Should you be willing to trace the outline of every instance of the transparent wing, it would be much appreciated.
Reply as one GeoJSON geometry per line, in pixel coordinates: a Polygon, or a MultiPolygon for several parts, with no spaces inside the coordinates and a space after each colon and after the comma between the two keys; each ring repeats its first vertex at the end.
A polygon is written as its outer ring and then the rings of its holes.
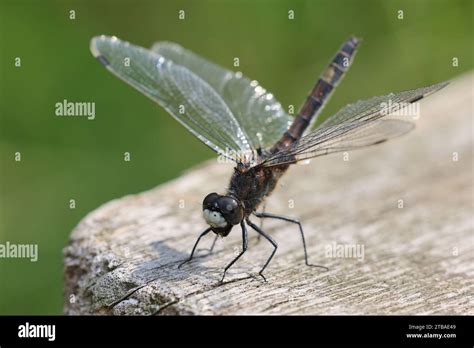
{"type": "Polygon", "coordinates": [[[431,94],[447,85],[447,83],[441,83],[432,86],[373,98],[348,105],[322,123],[319,127],[301,138],[291,146],[284,150],[271,155],[259,165],[272,166],[284,163],[293,163],[297,161],[337,152],[346,151],[381,143],[387,140],[404,134],[414,128],[413,123],[405,120],[393,119],[394,114],[426,96],[431,94]]]}
{"type": "Polygon", "coordinates": [[[164,108],[193,134],[216,152],[220,153],[237,161],[237,157],[251,152],[251,148],[247,137],[229,108],[224,101],[208,83],[185,67],[177,64],[156,53],[120,40],[114,37],[99,36],[92,39],[91,44],[91,52],[99,60],[114,74],[156,102],[164,108]]]}
{"type": "Polygon", "coordinates": [[[400,120],[376,120],[376,121],[354,124],[348,124],[343,128],[336,132],[334,125],[326,129],[328,133],[332,133],[332,136],[328,136],[327,139],[322,139],[316,136],[312,132],[303,137],[292,147],[264,161],[261,165],[268,166],[272,166],[295,162],[303,160],[333,153],[353,150],[385,142],[389,139],[405,134],[415,127],[412,122],[400,120]]]}
{"type": "Polygon", "coordinates": [[[177,64],[184,66],[207,82],[223,99],[248,137],[253,148],[268,147],[277,142],[294,119],[286,114],[281,105],[272,94],[267,91],[255,81],[251,81],[240,73],[225,69],[174,43],[168,42],[158,42],[153,45],[152,50],[177,64]]]}
{"type": "Polygon", "coordinates": [[[387,95],[374,97],[363,101],[357,101],[356,103],[347,105],[335,114],[327,119],[319,125],[316,129],[321,128],[325,128],[346,122],[362,121],[379,118],[388,115],[401,109],[407,106],[411,103],[414,103],[444,87],[449,83],[443,82],[431,86],[395,93],[391,93],[387,95]]]}

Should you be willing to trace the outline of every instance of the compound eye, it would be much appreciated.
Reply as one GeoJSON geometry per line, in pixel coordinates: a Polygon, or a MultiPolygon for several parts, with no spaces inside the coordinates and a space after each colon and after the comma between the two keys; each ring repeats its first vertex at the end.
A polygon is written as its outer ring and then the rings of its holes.
{"type": "Polygon", "coordinates": [[[219,199],[220,195],[216,193],[210,193],[204,198],[203,203],[203,207],[204,209],[208,208],[213,207],[218,199],[219,199]]]}
{"type": "Polygon", "coordinates": [[[221,211],[225,213],[231,213],[235,211],[238,207],[238,204],[236,200],[232,198],[228,197],[221,197],[223,198],[219,199],[218,204],[221,211]]]}
{"type": "Polygon", "coordinates": [[[220,197],[217,203],[219,208],[227,222],[232,225],[235,225],[240,223],[243,217],[243,211],[242,207],[238,204],[237,200],[231,197],[225,196],[220,197]]]}

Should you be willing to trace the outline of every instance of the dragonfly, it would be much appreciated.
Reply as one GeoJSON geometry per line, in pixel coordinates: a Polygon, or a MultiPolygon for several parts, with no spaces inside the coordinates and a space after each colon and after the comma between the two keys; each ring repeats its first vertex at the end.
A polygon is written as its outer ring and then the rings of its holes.
{"type": "Polygon", "coordinates": [[[223,283],[227,272],[248,250],[248,226],[274,247],[270,255],[258,273],[265,282],[264,272],[277,251],[278,244],[262,227],[253,222],[253,218],[282,220],[298,226],[303,246],[305,266],[328,268],[309,263],[304,231],[299,220],[285,216],[257,211],[263,202],[274,190],[279,180],[292,164],[333,153],[350,151],[381,143],[409,132],[415,127],[411,120],[389,117],[397,112],[446,86],[447,82],[372,98],[348,105],[315,126],[319,115],[336,87],[350,67],[361,41],[352,35],[343,44],[317,80],[296,116],[289,115],[275,97],[257,82],[246,77],[241,73],[226,69],[174,43],[165,41],[155,43],[150,50],[113,37],[103,35],[92,38],[90,46],[91,52],[109,71],[151,99],[163,108],[197,138],[217,153],[236,164],[225,194],[213,192],[205,196],[202,205],[202,215],[208,226],[198,237],[188,258],[180,263],[179,267],[192,260],[201,239],[212,232],[216,235],[211,248],[211,253],[217,237],[225,237],[239,224],[242,235],[242,247],[239,252],[224,269],[220,282],[223,283]]]}

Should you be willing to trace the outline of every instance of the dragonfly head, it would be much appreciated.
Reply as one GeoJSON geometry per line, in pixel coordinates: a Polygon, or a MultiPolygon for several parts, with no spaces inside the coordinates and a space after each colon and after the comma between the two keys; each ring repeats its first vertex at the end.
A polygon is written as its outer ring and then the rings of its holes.
{"type": "Polygon", "coordinates": [[[213,232],[223,236],[227,236],[234,225],[239,224],[243,219],[244,213],[242,205],[238,200],[231,196],[226,196],[215,193],[210,193],[203,199],[203,217],[210,226],[213,232]]]}

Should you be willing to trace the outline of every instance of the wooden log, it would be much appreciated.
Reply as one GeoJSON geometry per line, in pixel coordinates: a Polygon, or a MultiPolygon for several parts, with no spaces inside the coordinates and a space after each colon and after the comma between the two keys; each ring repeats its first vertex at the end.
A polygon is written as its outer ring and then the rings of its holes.
{"type": "MultiPolygon", "coordinates": [[[[256,236],[250,231],[249,250],[229,272],[225,284],[219,285],[223,268],[241,248],[241,231],[236,227],[227,238],[219,239],[211,256],[203,249],[194,261],[178,269],[178,263],[187,257],[198,235],[206,226],[201,216],[201,201],[208,192],[224,192],[232,170],[232,164],[221,164],[213,160],[189,171],[179,178],[149,191],[111,201],[87,215],[72,232],[70,243],[64,250],[65,276],[64,312],[70,314],[156,315],[163,314],[473,314],[473,144],[472,140],[473,94],[473,74],[468,74],[454,81],[443,90],[421,102],[417,128],[408,135],[381,145],[350,153],[347,161],[339,154],[314,159],[310,165],[294,165],[282,180],[282,184],[267,202],[266,211],[300,218],[305,229],[310,262],[328,267],[329,271],[304,266],[302,245],[297,226],[279,221],[265,221],[264,227],[280,245],[266,273],[268,283],[258,278],[258,272],[273,248],[264,239],[257,243],[256,236]],[[349,254],[349,247],[359,247],[360,254],[349,254]]],[[[214,236],[207,235],[200,248],[209,248],[214,236]]]]}

